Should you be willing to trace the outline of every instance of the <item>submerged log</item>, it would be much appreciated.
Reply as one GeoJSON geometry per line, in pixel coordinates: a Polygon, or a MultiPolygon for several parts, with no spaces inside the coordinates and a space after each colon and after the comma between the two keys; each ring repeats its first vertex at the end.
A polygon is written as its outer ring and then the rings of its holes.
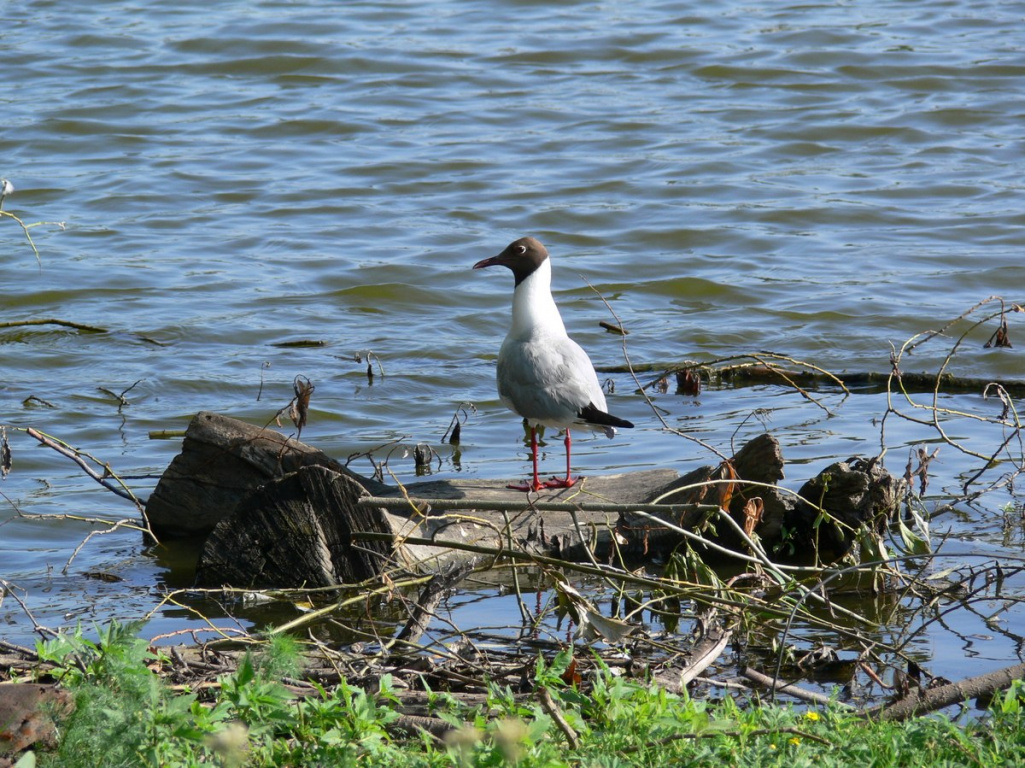
{"type": "MultiPolygon", "coordinates": [[[[796,361],[770,354],[745,356],[756,361],[721,365],[690,361],[601,366],[596,369],[601,374],[655,374],[645,388],[664,381],[667,387],[670,376],[692,371],[706,383],[722,382],[737,387],[769,383],[809,389],[818,388],[883,392],[890,390],[912,393],[939,392],[948,393],[983,393],[995,383],[1014,397],[1025,397],[1025,379],[1002,379],[998,380],[956,375],[948,371],[939,374],[927,372],[901,371],[897,375],[892,371],[868,371],[834,374],[814,367],[795,368],[796,361]],[[784,361],[790,363],[789,367],[772,361],[784,361]]],[[[682,388],[678,386],[677,394],[685,394],[682,388]]]]}
{"type": "MultiPolygon", "coordinates": [[[[507,489],[504,481],[453,479],[414,483],[404,487],[390,487],[350,471],[316,449],[270,430],[204,411],[191,422],[180,453],[171,464],[146,507],[152,526],[161,536],[207,534],[198,563],[198,580],[205,585],[308,587],[358,582],[394,568],[432,572],[474,556],[474,548],[523,552],[578,561],[609,561],[622,557],[663,558],[682,542],[682,536],[658,520],[689,530],[703,529],[703,536],[732,549],[744,551],[745,541],[715,517],[722,505],[742,528],[746,523],[768,548],[779,542],[781,533],[801,523],[812,537],[819,498],[837,506],[829,511],[853,527],[877,519],[882,508],[896,497],[900,483],[880,468],[844,495],[833,471],[828,480],[829,494],[813,493],[819,486],[809,483],[809,505],[776,485],[783,476],[783,460],[777,440],[766,434],[753,439],[728,461],[695,470],[682,477],[671,468],[585,478],[572,489],[558,489],[529,495],[507,489]]],[[[850,541],[841,537],[829,543],[838,551],[850,541]]]]}

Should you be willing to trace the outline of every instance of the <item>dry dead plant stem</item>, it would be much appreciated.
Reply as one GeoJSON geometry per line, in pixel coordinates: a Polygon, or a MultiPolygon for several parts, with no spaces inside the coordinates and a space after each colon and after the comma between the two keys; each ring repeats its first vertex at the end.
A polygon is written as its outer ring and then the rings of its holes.
{"type": "Polygon", "coordinates": [[[770,359],[782,360],[814,371],[833,380],[845,393],[845,397],[851,395],[843,381],[831,373],[811,364],[773,353],[764,352],[750,354],[751,358],[773,371],[796,392],[831,416],[835,413],[804,389],[797,384],[790,376],[786,370],[766,360],[770,359]]]}
{"type": "Polygon", "coordinates": [[[544,686],[539,686],[537,690],[537,696],[542,708],[546,711],[566,737],[569,745],[571,749],[575,750],[579,749],[579,737],[575,731],[565,718],[553,699],[548,689],[544,686]]]}
{"type": "MultiPolygon", "coordinates": [[[[629,356],[626,333],[620,336],[626,369],[634,382],[636,389],[644,398],[650,410],[662,425],[664,430],[672,434],[676,434],[701,446],[712,453],[718,456],[720,460],[726,461],[727,457],[723,455],[711,445],[701,439],[670,426],[660,409],[656,406],[648,395],[646,389],[640,382],[635,372],[629,356]]],[[[601,300],[620,328],[625,328],[623,323],[603,295],[589,282],[585,279],[584,281],[601,300]]]]}
{"type": "MultiPolygon", "coordinates": [[[[519,569],[512,568],[513,587],[517,602],[517,606],[520,613],[522,622],[526,625],[533,625],[535,620],[525,602],[520,577],[519,569]]],[[[510,550],[514,548],[514,543],[512,533],[512,524],[508,514],[503,512],[505,538],[503,542],[503,548],[506,547],[510,550]]],[[[492,561],[493,566],[497,562],[497,558],[492,561]]]]}
{"type": "Polygon", "coordinates": [[[983,306],[994,301],[999,301],[1002,307],[1001,311],[990,318],[999,316],[1003,314],[1004,299],[997,295],[992,295],[982,300],[958,316],[951,320],[938,330],[926,332],[918,335],[919,340],[910,346],[906,351],[911,352],[917,347],[929,341],[937,336],[943,335],[958,322],[966,318],[978,309],[983,306]]]}
{"type": "Polygon", "coordinates": [[[78,464],[89,476],[106,489],[132,502],[145,520],[145,510],[144,505],[110,467],[108,463],[102,462],[89,454],[74,448],[62,441],[49,435],[42,433],[33,428],[25,428],[26,434],[78,464]],[[103,474],[98,473],[89,463],[86,459],[103,468],[103,474]]]}
{"type": "MultiPolygon", "coordinates": [[[[739,611],[758,611],[766,618],[785,619],[792,614],[791,597],[777,595],[763,600],[746,593],[736,593],[723,589],[711,593],[706,585],[682,583],[676,580],[643,576],[609,567],[573,562],[515,550],[501,550],[501,557],[543,567],[555,568],[580,574],[612,579],[617,583],[657,591],[702,605],[718,606],[739,611]]],[[[422,546],[458,549],[488,556],[497,556],[500,551],[493,548],[459,542],[439,542],[433,539],[409,537],[407,543],[422,546]]],[[[802,611],[802,617],[813,626],[830,631],[859,642],[865,642],[865,635],[809,612],[802,611]]],[[[835,611],[871,628],[874,624],[857,613],[829,603],[820,594],[792,580],[787,584],[794,587],[807,599],[819,602],[835,611]]],[[[388,535],[374,532],[353,532],[353,539],[388,540],[388,535]]],[[[886,645],[877,644],[882,650],[895,650],[886,645]]],[[[273,630],[277,632],[290,627],[286,625],[273,630]]],[[[293,623],[303,623],[304,617],[293,623]]]]}
{"type": "Polygon", "coordinates": [[[985,399],[994,385],[1003,405],[1003,412],[996,418],[940,406],[940,391],[947,371],[957,353],[966,342],[970,334],[981,326],[1005,315],[1004,299],[994,295],[980,302],[945,325],[941,330],[918,334],[905,341],[899,351],[892,353],[892,368],[887,381],[887,408],[880,425],[882,455],[886,453],[884,434],[886,420],[892,414],[901,419],[933,429],[942,441],[961,453],[982,461],[984,465],[963,481],[961,492],[964,500],[976,498],[990,490],[1012,484],[1014,479],[1025,470],[1025,443],[1022,436],[1023,426],[1012,400],[999,384],[989,384],[981,394],[985,399]],[[1000,310],[971,323],[953,342],[935,375],[930,405],[917,402],[905,387],[900,369],[904,356],[922,344],[942,334],[986,304],[995,300],[1000,302],[1000,310]],[[967,446],[966,441],[952,438],[940,417],[951,419],[967,419],[986,424],[998,425],[1004,434],[997,448],[988,454],[967,446]],[[1014,468],[985,488],[972,492],[971,487],[991,468],[999,463],[1001,455],[1005,455],[1014,468]],[[928,416],[920,418],[900,410],[893,400],[896,393],[914,411],[926,411],[928,416]],[[1011,455],[1008,448],[1016,439],[1020,449],[1018,456],[1011,455]]]}
{"type": "Polygon", "coordinates": [[[433,578],[433,574],[427,576],[408,578],[398,582],[390,581],[380,586],[357,595],[339,600],[327,606],[307,612],[293,620],[269,629],[265,634],[272,635],[277,635],[314,622],[318,619],[334,613],[346,607],[359,604],[365,602],[368,597],[376,595],[381,596],[388,594],[398,587],[423,586],[433,578]]]}
{"type": "MultiPolygon", "coordinates": [[[[825,596],[812,589],[807,588],[791,576],[787,576],[783,571],[799,570],[794,567],[781,565],[772,562],[759,544],[749,537],[730,515],[719,509],[721,520],[725,521],[756,555],[752,556],[743,555],[710,542],[695,534],[682,528],[675,527],[663,522],[665,526],[703,546],[718,549],[732,557],[760,565],[771,575],[781,589],[796,589],[801,596],[797,603],[797,608],[806,598],[818,603],[834,612],[839,613],[864,625],[872,627],[873,623],[861,615],[840,606],[831,604],[825,596]]],[[[828,569],[812,569],[819,573],[829,572],[828,569]]]]}
{"type": "MultiPolygon", "coordinates": [[[[903,657],[903,651],[915,638],[919,634],[926,630],[930,625],[940,622],[947,616],[959,610],[964,609],[975,602],[984,602],[988,604],[993,601],[993,597],[986,593],[991,589],[992,585],[989,579],[984,579],[982,584],[965,590],[963,594],[958,594],[956,603],[945,609],[938,611],[926,620],[912,633],[902,641],[896,643],[895,648],[903,657]]],[[[1005,561],[1004,565],[995,562],[990,568],[981,570],[1001,569],[1009,575],[1021,574],[1025,569],[1025,565],[1010,569],[1005,561]]],[[[924,607],[931,607],[936,601],[936,596],[926,602],[924,607]]],[[[990,559],[991,555],[977,554],[976,557],[990,559]]],[[[968,553],[959,555],[961,558],[973,556],[968,553]]],[[[1021,602],[1019,598],[1014,602],[1021,602]]],[[[923,557],[931,558],[932,555],[923,557]]]]}
{"type": "Polygon", "coordinates": [[[44,638],[48,635],[56,637],[59,633],[49,628],[40,625],[26,603],[17,593],[17,587],[4,579],[0,578],[0,605],[4,597],[9,597],[16,602],[32,624],[35,632],[44,638]]]}
{"type": "Polygon", "coordinates": [[[767,675],[747,666],[743,671],[743,675],[753,681],[770,689],[774,701],[775,692],[785,693],[800,699],[823,706],[834,704],[840,708],[849,709],[854,709],[843,702],[835,702],[831,697],[807,690],[793,684],[781,682],[777,677],[767,675]]]}
{"type": "Polygon", "coordinates": [[[39,251],[29,231],[33,228],[45,225],[53,225],[65,230],[65,222],[49,221],[42,221],[26,224],[21,218],[10,212],[2,209],[2,202],[0,202],[0,217],[6,217],[11,219],[17,223],[22,229],[25,236],[34,254],[38,264],[41,269],[41,260],[39,251]]]}
{"type": "Polygon", "coordinates": [[[100,521],[95,519],[90,522],[99,522],[111,526],[103,530],[95,530],[88,533],[85,537],[75,548],[63,567],[61,571],[62,575],[67,575],[71,565],[85,546],[93,537],[110,534],[121,528],[126,528],[140,531],[144,530],[134,523],[132,520],[126,519],[119,520],[110,525],[107,521],[100,521]]]}

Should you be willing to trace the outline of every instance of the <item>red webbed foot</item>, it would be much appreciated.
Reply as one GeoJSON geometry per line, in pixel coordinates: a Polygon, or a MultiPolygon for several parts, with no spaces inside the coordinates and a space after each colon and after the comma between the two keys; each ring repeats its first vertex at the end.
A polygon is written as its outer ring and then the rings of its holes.
{"type": "Polygon", "coordinates": [[[580,477],[572,478],[573,477],[559,478],[554,477],[542,483],[542,487],[550,489],[558,488],[563,489],[574,487],[581,478],[580,477]]]}
{"type": "Polygon", "coordinates": [[[526,493],[534,492],[538,492],[547,486],[544,484],[537,481],[520,484],[508,484],[505,488],[526,493]]]}

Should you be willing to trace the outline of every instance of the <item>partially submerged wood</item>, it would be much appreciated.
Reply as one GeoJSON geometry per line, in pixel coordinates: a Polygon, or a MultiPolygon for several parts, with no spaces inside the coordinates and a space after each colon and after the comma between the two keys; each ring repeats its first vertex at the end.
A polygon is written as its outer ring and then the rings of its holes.
{"type": "Polygon", "coordinates": [[[323,452],[269,428],[257,427],[241,421],[209,412],[200,412],[189,425],[181,451],[163,474],[146,505],[146,514],[153,532],[160,538],[175,538],[206,535],[254,489],[306,466],[321,466],[355,479],[365,488],[382,488],[382,484],[356,475],[323,452]]]}
{"type": "MultiPolygon", "coordinates": [[[[778,489],[784,466],[778,443],[767,434],[750,441],[729,461],[695,470],[682,477],[671,468],[585,478],[572,489],[556,489],[529,496],[507,489],[504,482],[457,478],[390,487],[352,472],[317,450],[276,432],[211,413],[200,413],[189,426],[180,455],[174,459],[146,507],[153,528],[160,536],[208,534],[199,558],[198,581],[207,585],[307,587],[359,582],[393,568],[430,572],[475,556],[471,549],[514,550],[570,560],[608,562],[620,557],[665,558],[683,539],[678,532],[653,520],[651,515],[688,530],[703,527],[724,504],[741,527],[756,502],[762,515],[754,530],[767,548],[778,542],[782,532],[802,523],[811,537],[819,510],[778,489]]],[[[839,491],[839,470],[831,468],[828,501],[837,505],[837,516],[855,526],[892,510],[901,484],[882,470],[860,482],[851,479],[849,498],[839,491]]],[[[744,551],[744,541],[720,522],[710,536],[729,548],[744,551]]],[[[850,537],[840,536],[830,543],[838,551],[849,545],[850,537]]]]}
{"type": "Polygon", "coordinates": [[[817,388],[884,392],[890,390],[912,393],[929,392],[983,394],[990,386],[998,385],[1015,398],[1025,396],[1025,379],[994,379],[955,375],[947,370],[941,373],[906,371],[865,371],[836,374],[811,366],[803,368],[793,367],[797,361],[766,353],[762,355],[740,356],[753,362],[722,364],[689,361],[601,366],[596,369],[601,374],[655,374],[646,387],[662,383],[668,388],[670,376],[677,376],[677,394],[686,394],[678,376],[685,372],[693,372],[706,383],[724,383],[737,387],[768,383],[808,389],[817,388]]]}
{"type": "MultiPolygon", "coordinates": [[[[654,491],[645,501],[657,501],[662,504],[714,504],[716,508],[725,507],[733,518],[743,527],[746,506],[751,499],[761,499],[762,506],[761,521],[753,530],[763,541],[772,542],[778,540],[792,505],[789,499],[776,485],[784,478],[784,463],[779,443],[771,435],[763,434],[747,442],[730,460],[698,468],[654,491]]],[[[683,517],[662,515],[662,519],[678,527],[690,530],[709,522],[715,530],[704,530],[705,537],[733,550],[744,550],[743,542],[733,530],[723,525],[716,526],[714,518],[709,519],[708,515],[691,512],[683,517]]],[[[673,530],[659,527],[649,519],[628,512],[624,517],[624,525],[643,534],[634,537],[635,541],[649,548],[653,540],[661,541],[660,547],[676,547],[684,538],[673,530]]]]}
{"type": "MultiPolygon", "coordinates": [[[[907,482],[890,474],[878,462],[854,457],[842,462],[835,462],[803,485],[796,494],[783,491],[777,483],[784,478],[784,462],[778,441],[767,433],[750,440],[728,461],[695,469],[659,491],[648,500],[663,503],[714,502],[722,505],[741,529],[745,528],[752,501],[758,501],[758,521],[752,528],[768,551],[779,550],[778,557],[785,560],[831,562],[847,553],[862,525],[880,533],[897,512],[906,492],[907,482]]],[[[642,542],[647,546],[656,538],[662,547],[680,544],[684,537],[671,529],[660,529],[647,518],[627,512],[624,524],[647,535],[642,542]]],[[[745,551],[746,544],[735,528],[708,519],[709,529],[703,532],[704,538],[733,551],[745,551]]],[[[698,527],[706,518],[691,512],[682,517],[662,516],[669,523],[687,529],[698,527]]]]}
{"type": "MultiPolygon", "coordinates": [[[[461,509],[435,509],[393,487],[372,496],[351,478],[335,474],[322,467],[309,467],[255,489],[209,536],[201,549],[197,577],[203,585],[306,587],[364,581],[396,566],[409,571],[435,571],[475,556],[460,545],[499,549],[508,548],[571,559],[587,559],[589,551],[607,555],[612,550],[619,513],[567,504],[567,508],[540,512],[529,505],[522,494],[484,481],[433,481],[408,485],[405,493],[427,494],[439,508],[448,500],[461,509]],[[438,546],[412,543],[408,539],[430,540],[438,546]],[[383,534],[372,539],[357,532],[383,534]]],[[[621,499],[632,487],[639,493],[668,480],[675,472],[655,470],[585,480],[581,488],[555,491],[545,499],[585,498],[594,500],[621,499]]]]}
{"type": "Polygon", "coordinates": [[[221,521],[206,539],[197,573],[198,583],[212,585],[227,583],[236,586],[294,586],[321,587],[361,581],[385,570],[392,548],[386,542],[365,542],[358,545],[353,540],[353,530],[391,533],[391,528],[377,510],[355,504],[365,489],[346,475],[319,465],[310,465],[260,487],[246,496],[232,514],[221,521]]]}
{"type": "Polygon", "coordinates": [[[820,559],[826,562],[844,556],[854,543],[858,529],[864,526],[881,533],[897,513],[907,490],[907,482],[890,474],[877,461],[853,457],[848,460],[832,464],[802,486],[786,520],[787,527],[794,532],[792,544],[798,551],[817,552],[820,559]],[[819,515],[819,507],[829,511],[832,518],[816,525],[819,515]]]}

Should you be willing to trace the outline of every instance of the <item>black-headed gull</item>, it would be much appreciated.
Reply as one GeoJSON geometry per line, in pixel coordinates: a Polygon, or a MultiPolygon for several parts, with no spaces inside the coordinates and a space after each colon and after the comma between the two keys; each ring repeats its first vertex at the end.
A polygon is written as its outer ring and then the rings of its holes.
{"type": "Polygon", "coordinates": [[[571,427],[582,427],[602,432],[609,438],[614,436],[616,427],[631,428],[633,423],[608,414],[605,397],[590,359],[581,347],[568,336],[560,314],[551,293],[551,265],[546,248],[535,238],[525,237],[512,242],[501,254],[475,263],[474,269],[500,265],[510,268],[515,278],[511,328],[500,349],[497,364],[497,382],[500,399],[506,406],[526,420],[530,428],[533,471],[532,481],[522,486],[512,485],[508,487],[523,491],[538,491],[544,488],[570,488],[579,480],[570,474],[571,427]],[[539,425],[565,430],[566,477],[540,482],[538,472],[537,429],[539,425]]]}

